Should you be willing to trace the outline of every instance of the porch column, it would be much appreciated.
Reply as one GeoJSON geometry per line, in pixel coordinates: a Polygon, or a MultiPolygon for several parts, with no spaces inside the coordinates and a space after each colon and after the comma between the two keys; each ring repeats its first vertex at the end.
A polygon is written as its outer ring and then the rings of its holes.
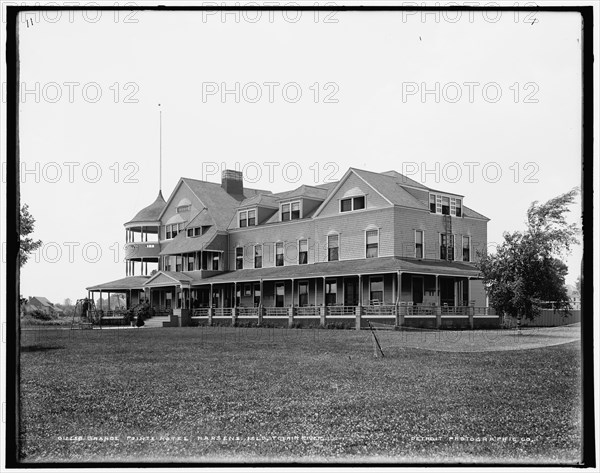
{"type": "MultiPolygon", "coordinates": [[[[322,327],[326,327],[326,293],[325,295],[326,287],[326,277],[324,276],[322,277],[323,285],[323,306],[320,310],[320,323],[322,327]]],[[[315,301],[317,297],[318,287],[318,279],[315,278],[315,301]]],[[[337,289],[337,277],[336,279],[336,291],[337,289]]],[[[337,298],[337,293],[336,296],[337,298]]]]}
{"type": "Polygon", "coordinates": [[[208,326],[212,325],[212,319],[214,311],[213,306],[213,283],[210,283],[209,294],[209,300],[208,321],[208,326]]]}
{"type": "MultiPolygon", "coordinates": [[[[294,280],[292,277],[291,282],[291,286],[292,302],[289,309],[288,316],[288,328],[292,328],[295,313],[294,300],[294,280]]],[[[284,284],[284,295],[285,293],[285,282],[284,284]]]]}
{"type": "Polygon", "coordinates": [[[111,309],[111,292],[108,292],[108,311],[112,310],[111,309]]]}
{"type": "Polygon", "coordinates": [[[439,328],[441,327],[441,311],[442,311],[440,298],[438,294],[438,281],[439,275],[435,275],[436,285],[436,298],[437,302],[436,313],[436,327],[439,328]]]}
{"type": "Polygon", "coordinates": [[[358,288],[359,292],[358,297],[359,295],[358,302],[358,306],[356,310],[356,322],[355,326],[356,330],[360,330],[361,326],[362,305],[363,299],[362,277],[359,273],[358,278],[358,288]]]}
{"type": "Polygon", "coordinates": [[[404,325],[404,321],[405,321],[404,317],[405,315],[401,304],[402,284],[402,272],[398,270],[397,275],[397,284],[396,317],[396,325],[400,326],[404,325]]]}
{"type": "Polygon", "coordinates": [[[99,291],[100,297],[100,310],[103,310],[103,303],[102,294],[102,290],[99,291]]]}
{"type": "Polygon", "coordinates": [[[291,282],[291,307],[293,307],[295,306],[295,302],[294,297],[295,296],[294,285],[295,280],[292,277],[291,282]]]}
{"type": "Polygon", "coordinates": [[[258,307],[258,325],[262,325],[263,315],[263,281],[264,280],[260,279],[259,287],[260,293],[260,301],[258,307]]]}

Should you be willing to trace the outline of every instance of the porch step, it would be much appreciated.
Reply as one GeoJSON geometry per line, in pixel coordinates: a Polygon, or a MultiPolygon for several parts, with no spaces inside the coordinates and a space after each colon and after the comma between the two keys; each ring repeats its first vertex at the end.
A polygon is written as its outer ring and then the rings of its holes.
{"type": "Polygon", "coordinates": [[[162,328],[164,322],[169,322],[171,317],[167,316],[154,316],[144,321],[145,323],[144,327],[149,328],[154,328],[158,327],[162,328]]]}

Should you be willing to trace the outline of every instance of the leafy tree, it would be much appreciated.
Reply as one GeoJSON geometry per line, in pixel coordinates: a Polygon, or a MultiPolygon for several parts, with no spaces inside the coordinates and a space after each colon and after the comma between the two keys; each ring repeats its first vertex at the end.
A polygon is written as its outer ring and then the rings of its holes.
{"type": "Polygon", "coordinates": [[[504,241],[498,248],[494,255],[482,255],[478,266],[483,276],[491,306],[501,313],[506,313],[514,317],[532,319],[539,315],[544,301],[554,301],[557,309],[567,311],[570,307],[565,280],[568,270],[561,258],[570,252],[572,246],[579,243],[578,236],[579,232],[576,225],[567,223],[566,215],[580,190],[576,188],[541,205],[536,201],[531,204],[527,212],[527,229],[523,232],[503,233],[504,241]]]}
{"type": "Polygon", "coordinates": [[[27,203],[20,208],[20,224],[19,228],[20,232],[20,237],[19,260],[20,267],[24,266],[27,261],[30,254],[38,249],[42,244],[42,240],[34,240],[28,236],[34,231],[35,219],[29,212],[27,203]]]}

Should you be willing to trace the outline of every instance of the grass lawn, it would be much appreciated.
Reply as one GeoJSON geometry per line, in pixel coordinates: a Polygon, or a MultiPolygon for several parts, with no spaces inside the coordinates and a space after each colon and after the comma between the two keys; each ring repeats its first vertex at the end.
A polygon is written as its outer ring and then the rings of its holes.
{"type": "MultiPolygon", "coordinates": [[[[544,462],[577,463],[580,453],[580,348],[578,342],[521,349],[513,349],[473,350],[465,331],[462,341],[433,339],[427,347],[401,332],[380,332],[386,358],[375,358],[370,334],[366,331],[205,328],[86,330],[40,330],[23,332],[21,361],[22,437],[21,456],[25,462],[96,461],[206,461],[437,462],[544,462]]],[[[480,346],[490,347],[489,339],[480,346]]]]}

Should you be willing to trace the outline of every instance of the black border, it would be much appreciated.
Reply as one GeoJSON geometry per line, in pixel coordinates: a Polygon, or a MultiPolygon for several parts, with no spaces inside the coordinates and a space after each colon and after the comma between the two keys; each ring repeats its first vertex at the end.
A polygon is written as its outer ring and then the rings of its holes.
{"type": "Polygon", "coordinates": [[[153,467],[222,467],[231,468],[236,466],[255,467],[268,466],[297,467],[302,465],[317,467],[399,466],[408,467],[429,466],[468,467],[505,465],[511,467],[596,467],[594,400],[593,318],[594,310],[593,286],[593,104],[593,6],[556,6],[518,7],[493,6],[493,8],[462,6],[296,6],[292,7],[278,6],[102,6],[85,7],[49,6],[17,6],[7,5],[6,42],[7,76],[7,258],[6,296],[7,317],[6,440],[6,468],[62,468],[153,467]],[[580,464],[498,463],[465,464],[455,463],[394,463],[392,459],[387,463],[274,463],[264,462],[242,463],[123,463],[119,462],[49,463],[19,463],[19,418],[20,406],[19,387],[20,383],[19,348],[20,343],[19,310],[19,281],[20,275],[18,262],[20,193],[18,164],[19,160],[19,91],[18,15],[23,11],[77,11],[91,10],[112,11],[203,11],[253,11],[257,10],[274,11],[290,10],[296,11],[486,11],[571,12],[580,13],[582,21],[582,196],[583,246],[582,271],[582,311],[592,315],[581,318],[582,368],[582,456],[580,464]]]}

